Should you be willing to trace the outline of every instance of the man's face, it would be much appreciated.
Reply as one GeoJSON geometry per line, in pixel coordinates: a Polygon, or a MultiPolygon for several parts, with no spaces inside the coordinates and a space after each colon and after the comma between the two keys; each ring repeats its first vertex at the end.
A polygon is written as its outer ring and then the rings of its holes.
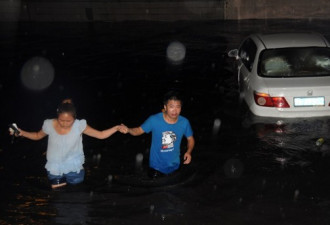
{"type": "Polygon", "coordinates": [[[172,119],[177,119],[181,112],[181,101],[175,100],[169,100],[166,105],[164,105],[165,112],[168,117],[172,119]]]}

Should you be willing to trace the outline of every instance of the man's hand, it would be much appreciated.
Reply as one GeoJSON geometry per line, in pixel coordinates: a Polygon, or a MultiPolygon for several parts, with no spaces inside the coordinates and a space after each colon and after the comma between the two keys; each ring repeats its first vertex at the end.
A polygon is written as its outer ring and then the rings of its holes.
{"type": "Polygon", "coordinates": [[[121,133],[126,134],[128,133],[128,127],[126,125],[122,124],[118,126],[118,129],[121,133]]]}
{"type": "Polygon", "coordinates": [[[184,160],[183,164],[189,164],[190,163],[192,158],[190,153],[186,152],[184,155],[184,160]]]}

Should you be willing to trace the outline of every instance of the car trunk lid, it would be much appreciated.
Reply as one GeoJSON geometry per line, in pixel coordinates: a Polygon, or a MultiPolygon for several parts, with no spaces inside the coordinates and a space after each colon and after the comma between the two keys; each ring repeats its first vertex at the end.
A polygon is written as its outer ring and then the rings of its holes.
{"type": "Polygon", "coordinates": [[[265,84],[268,89],[268,94],[273,97],[285,97],[291,108],[294,106],[299,107],[303,106],[306,107],[313,107],[322,105],[324,100],[324,105],[328,107],[330,100],[330,88],[329,90],[330,82],[330,77],[309,77],[307,78],[274,78],[264,79],[265,84]]]}

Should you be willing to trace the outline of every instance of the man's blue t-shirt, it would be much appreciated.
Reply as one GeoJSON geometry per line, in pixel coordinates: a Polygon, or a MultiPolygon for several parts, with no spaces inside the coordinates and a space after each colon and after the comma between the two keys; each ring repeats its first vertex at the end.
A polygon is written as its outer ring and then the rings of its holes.
{"type": "Polygon", "coordinates": [[[180,149],[181,141],[183,136],[187,137],[191,137],[193,133],[191,126],[189,122],[185,117],[181,116],[178,117],[178,121],[174,124],[169,124],[164,120],[163,113],[158,113],[151,116],[141,125],[141,127],[145,133],[152,132],[152,142],[150,152],[149,166],[165,174],[169,174],[179,168],[180,162],[180,149]]]}

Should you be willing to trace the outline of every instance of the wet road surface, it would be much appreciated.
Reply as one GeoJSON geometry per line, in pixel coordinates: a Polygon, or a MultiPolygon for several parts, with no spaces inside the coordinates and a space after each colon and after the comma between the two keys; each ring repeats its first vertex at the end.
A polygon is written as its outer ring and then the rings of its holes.
{"type": "Polygon", "coordinates": [[[291,120],[277,125],[266,120],[253,122],[246,112],[240,113],[237,103],[236,81],[226,54],[228,50],[237,47],[242,38],[253,32],[304,31],[317,31],[329,38],[328,21],[299,20],[287,21],[253,21],[226,21],[165,23],[161,22],[89,23],[62,24],[58,23],[1,24],[1,59],[0,98],[1,102],[0,187],[0,224],[300,224],[328,224],[330,219],[330,181],[328,176],[330,156],[329,119],[325,118],[291,120]],[[185,166],[174,176],[153,181],[145,177],[150,143],[150,135],[134,137],[118,133],[106,140],[97,140],[84,136],[86,180],[82,185],[68,187],[54,191],[50,190],[44,168],[47,139],[37,142],[21,139],[12,140],[7,134],[7,124],[15,122],[24,130],[39,130],[44,119],[55,117],[57,103],[65,97],[72,97],[77,106],[78,118],[85,118],[92,127],[102,129],[121,123],[138,127],[149,115],[161,111],[163,93],[171,87],[180,90],[185,96],[182,114],[190,119],[196,141],[192,164],[185,166]],[[29,90],[20,80],[20,74],[25,62],[35,56],[44,57],[52,63],[56,74],[50,86],[42,90],[29,90]],[[174,64],[166,58],[166,47],[175,40],[184,44],[187,52],[182,62],[174,64]],[[319,148],[314,143],[320,136],[326,140],[319,148]]]}

